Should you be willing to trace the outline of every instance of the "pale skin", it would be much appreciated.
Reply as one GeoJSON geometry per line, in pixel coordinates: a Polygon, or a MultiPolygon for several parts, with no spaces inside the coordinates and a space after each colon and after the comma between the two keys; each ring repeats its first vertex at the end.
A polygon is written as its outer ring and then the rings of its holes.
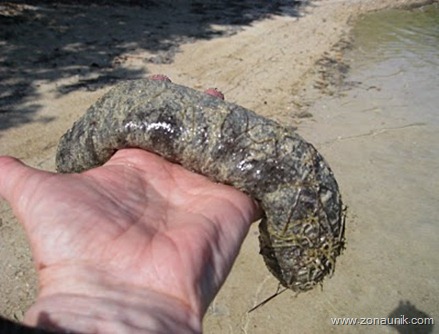
{"type": "Polygon", "coordinates": [[[24,227],[30,243],[39,279],[39,292],[36,302],[26,313],[24,322],[32,326],[77,333],[201,333],[204,313],[226,278],[252,222],[259,218],[261,213],[256,203],[244,194],[228,186],[214,183],[202,176],[190,172],[151,153],[137,149],[125,149],[117,152],[105,165],[80,174],[58,174],[34,169],[11,157],[0,157],[0,196],[8,201],[19,221],[24,227]]]}

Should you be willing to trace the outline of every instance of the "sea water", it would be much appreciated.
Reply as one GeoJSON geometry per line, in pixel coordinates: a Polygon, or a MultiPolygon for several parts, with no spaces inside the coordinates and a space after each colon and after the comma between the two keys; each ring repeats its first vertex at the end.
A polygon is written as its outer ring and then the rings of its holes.
{"type": "Polygon", "coordinates": [[[354,30],[356,48],[352,55],[354,59],[352,64],[355,69],[354,77],[360,77],[364,85],[375,86],[381,89],[381,94],[377,94],[380,100],[391,100],[381,105],[391,112],[392,109],[397,115],[404,116],[410,119],[437,125],[439,120],[439,7],[438,4],[410,10],[390,10],[369,15],[358,22],[354,30]],[[399,108],[393,108],[393,102],[402,103],[399,108]]]}

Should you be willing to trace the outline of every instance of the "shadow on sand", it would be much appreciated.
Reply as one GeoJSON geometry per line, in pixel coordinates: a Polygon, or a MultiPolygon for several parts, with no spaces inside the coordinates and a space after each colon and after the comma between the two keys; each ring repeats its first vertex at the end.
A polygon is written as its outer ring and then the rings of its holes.
{"type": "Polygon", "coordinates": [[[397,330],[399,334],[428,334],[433,332],[434,324],[434,319],[430,316],[424,312],[418,309],[412,304],[408,301],[400,301],[399,305],[388,315],[388,319],[392,319],[392,324],[388,324],[392,327],[397,330]]]}
{"type": "MultiPolygon", "coordinates": [[[[231,35],[253,22],[274,15],[298,16],[303,7],[309,5],[310,0],[295,1],[287,0],[271,1],[253,0],[231,1],[192,1],[188,0],[174,1],[132,1],[128,0],[108,1],[103,0],[85,1],[64,0],[54,1],[17,1],[0,1],[0,131],[15,126],[32,121],[35,113],[41,107],[38,103],[38,88],[45,83],[56,83],[56,94],[64,94],[76,90],[95,90],[114,83],[121,79],[132,79],[143,77],[148,63],[172,63],[176,52],[181,44],[197,40],[231,35]],[[147,55],[136,61],[144,66],[130,66],[128,57],[134,57],[141,51],[147,55]]],[[[38,121],[49,122],[53,119],[46,118],[38,121]]]]}

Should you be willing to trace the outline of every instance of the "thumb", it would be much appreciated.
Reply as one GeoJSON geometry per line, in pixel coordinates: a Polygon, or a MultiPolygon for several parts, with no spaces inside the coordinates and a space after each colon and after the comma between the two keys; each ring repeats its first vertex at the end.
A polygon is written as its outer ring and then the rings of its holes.
{"type": "Polygon", "coordinates": [[[36,170],[32,168],[27,166],[19,160],[15,158],[7,156],[0,156],[0,198],[3,198],[13,206],[17,200],[18,201],[24,185],[29,179],[32,175],[39,174],[36,170]]]}

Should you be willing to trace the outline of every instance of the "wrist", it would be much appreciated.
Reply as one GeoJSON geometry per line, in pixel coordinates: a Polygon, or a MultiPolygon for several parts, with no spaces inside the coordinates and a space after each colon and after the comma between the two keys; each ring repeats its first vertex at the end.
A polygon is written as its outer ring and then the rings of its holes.
{"type": "Polygon", "coordinates": [[[201,333],[202,315],[196,314],[189,305],[174,297],[142,287],[127,285],[107,277],[101,278],[97,274],[89,275],[79,270],[74,276],[64,277],[64,283],[61,279],[63,275],[59,275],[56,280],[52,275],[49,286],[42,284],[39,296],[36,302],[27,312],[25,318],[25,324],[59,332],[80,333],[170,333],[174,332],[183,333],[201,333]]]}

